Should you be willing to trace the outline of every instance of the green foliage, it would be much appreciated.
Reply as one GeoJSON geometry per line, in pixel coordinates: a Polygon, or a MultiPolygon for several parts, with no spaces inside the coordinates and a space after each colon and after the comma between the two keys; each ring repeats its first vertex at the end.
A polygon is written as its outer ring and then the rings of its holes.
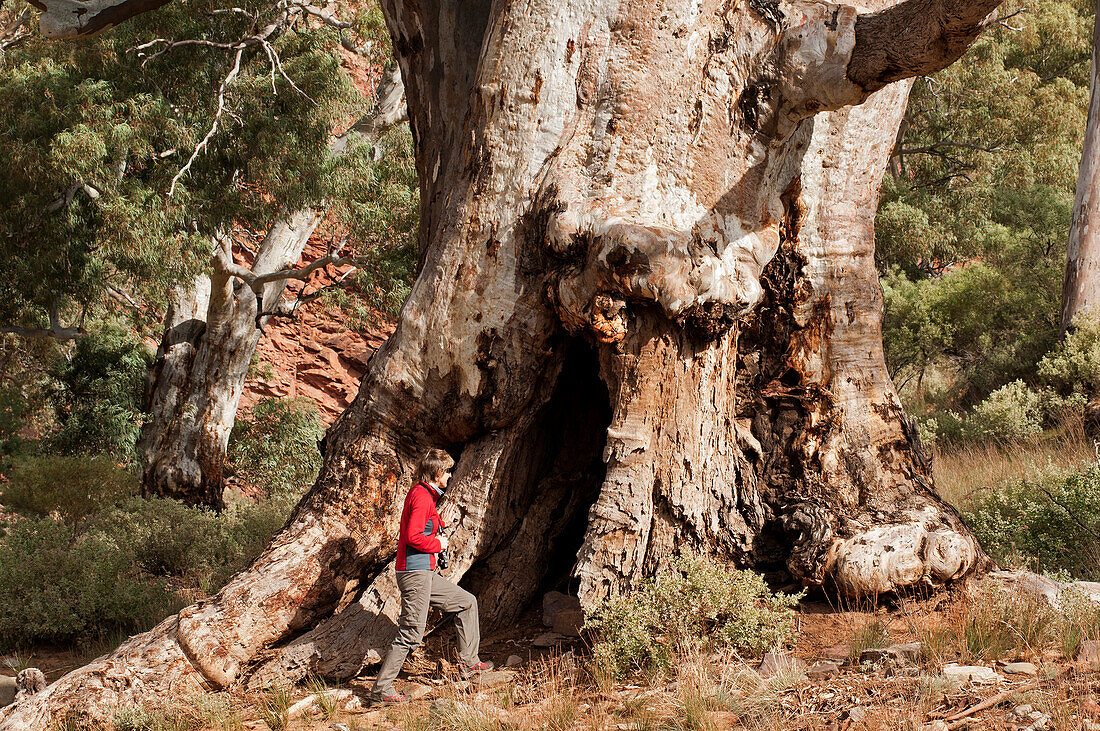
{"type": "Polygon", "coordinates": [[[219,515],[200,508],[187,506],[174,500],[133,498],[100,515],[95,522],[96,529],[111,537],[129,553],[132,562],[148,576],[180,578],[184,584],[206,591],[216,591],[230,576],[246,567],[266,546],[271,537],[286,519],[290,507],[285,503],[268,501],[230,508],[219,515]]]}
{"type": "Polygon", "coordinates": [[[1039,434],[1042,430],[1039,394],[1029,388],[1021,381],[1017,380],[1000,388],[992,393],[978,405],[967,423],[970,438],[1008,441],[1015,440],[1039,434]]]}
{"type": "MultiPolygon", "coordinates": [[[[1076,1],[1042,0],[1013,19],[1023,29],[1019,32],[997,27],[983,34],[961,61],[929,78],[919,79],[914,86],[892,172],[884,182],[876,247],[883,272],[896,265],[913,277],[951,262],[995,255],[1004,243],[1030,240],[1060,262],[1071,208],[1088,103],[1088,71],[1093,7],[1076,1]]],[[[1001,8],[1007,13],[1020,9],[1020,3],[1010,2],[1001,8]]]]}
{"type": "Polygon", "coordinates": [[[918,385],[933,366],[950,369],[956,383],[944,394],[950,404],[967,405],[976,403],[991,392],[1015,380],[1030,378],[1039,360],[1049,351],[1057,337],[1062,265],[1023,256],[1010,259],[1006,251],[997,265],[977,261],[936,277],[915,280],[896,268],[882,278],[885,301],[883,340],[889,369],[900,389],[913,380],[918,385]]]}
{"type": "Polygon", "coordinates": [[[55,411],[57,427],[47,439],[49,450],[65,454],[109,454],[122,459],[133,458],[141,423],[144,379],[152,358],[146,347],[130,333],[110,329],[78,339],[70,357],[58,360],[50,373],[55,382],[48,392],[48,398],[55,411]]]}
{"type": "Polygon", "coordinates": [[[86,641],[118,632],[126,634],[145,629],[190,601],[194,589],[210,593],[256,558],[289,514],[289,505],[269,501],[229,509],[220,515],[169,500],[131,498],[88,518],[76,528],[60,520],[34,517],[15,520],[0,533],[0,650],[36,643],[86,641]]]}
{"type": "Polygon", "coordinates": [[[419,217],[419,188],[413,153],[413,138],[405,126],[390,131],[374,144],[369,155],[358,156],[356,165],[345,178],[348,189],[340,190],[335,198],[334,214],[347,223],[349,236],[356,241],[364,264],[356,276],[355,289],[365,305],[395,315],[409,294],[417,256],[417,237],[419,217]]]}
{"type": "MultiPolygon", "coordinates": [[[[1093,6],[1078,0],[1043,0],[1025,5],[1012,0],[1001,7],[1004,13],[1022,12],[1010,21],[1018,30],[992,26],[957,64],[914,84],[901,134],[884,182],[876,226],[876,255],[886,295],[884,338],[888,365],[902,393],[914,408],[969,410],[993,392],[1019,379],[1032,386],[1035,367],[1057,338],[1065,248],[1088,105],[1088,78],[1093,6]],[[923,377],[934,369],[952,376],[948,390],[927,394],[923,377]]],[[[1058,409],[1048,398],[1043,408],[1058,409]]]]}
{"type": "Polygon", "coordinates": [[[1022,480],[977,492],[963,508],[964,517],[981,544],[994,558],[1003,563],[1019,562],[1022,557],[1034,562],[1036,570],[1049,572],[1063,570],[1080,579],[1100,580],[1100,466],[1094,465],[1080,472],[1066,473],[1053,470],[1033,480],[1022,480]]]}
{"type": "Polygon", "coordinates": [[[285,499],[298,497],[317,476],[321,461],[317,443],[324,434],[324,429],[316,403],[308,399],[285,399],[267,398],[258,402],[250,416],[242,415],[236,420],[229,444],[229,455],[236,470],[243,474],[249,483],[264,490],[266,496],[285,499]]]}
{"type": "Polygon", "coordinates": [[[760,575],[747,571],[739,571],[699,558],[676,558],[670,569],[662,572],[627,595],[612,597],[598,605],[586,620],[586,627],[600,635],[594,650],[598,664],[619,677],[631,671],[667,667],[677,653],[696,648],[708,640],[716,645],[757,653],[785,643],[794,636],[793,609],[801,596],[770,592],[760,575]]]}
{"type": "Polygon", "coordinates": [[[47,518],[24,518],[8,526],[0,543],[0,650],[41,642],[58,643],[92,639],[115,632],[130,633],[147,629],[182,604],[163,582],[135,574],[129,553],[117,538],[94,530],[77,535],[66,523],[47,518]]]}
{"type": "Polygon", "coordinates": [[[0,321],[43,327],[51,310],[75,320],[108,307],[107,284],[133,292],[150,303],[163,303],[167,285],[185,280],[207,264],[213,234],[234,228],[265,230],[279,211],[321,203],[346,183],[346,162],[328,154],[330,135],[358,99],[339,63],[337,31],[301,21],[269,39],[285,74],[274,72],[271,59],[258,43],[243,53],[239,72],[226,87],[224,110],[215,131],[171,192],[174,179],[213,127],[219,104],[218,90],[234,65],[234,52],[202,45],[181,46],[152,57],[162,46],[156,43],[140,54],[135,48],[153,38],[195,39],[232,44],[275,20],[284,10],[277,2],[263,2],[242,14],[221,0],[201,9],[171,3],[85,42],[61,44],[34,37],[9,50],[0,69],[0,104],[8,111],[0,122],[0,157],[6,161],[8,175],[0,189],[0,268],[10,293],[0,305],[0,321]]]}
{"type": "Polygon", "coordinates": [[[1058,396],[1065,398],[1076,396],[1085,398],[1100,396],[1100,316],[1080,312],[1074,321],[1074,326],[1057,346],[1040,361],[1037,369],[1039,379],[1058,396]]]}
{"type": "Polygon", "coordinates": [[[72,525],[88,516],[114,505],[137,492],[137,482],[133,473],[119,466],[116,460],[108,456],[76,457],[44,455],[19,459],[0,495],[0,501],[5,507],[30,515],[45,516],[56,512],[72,525]]]}

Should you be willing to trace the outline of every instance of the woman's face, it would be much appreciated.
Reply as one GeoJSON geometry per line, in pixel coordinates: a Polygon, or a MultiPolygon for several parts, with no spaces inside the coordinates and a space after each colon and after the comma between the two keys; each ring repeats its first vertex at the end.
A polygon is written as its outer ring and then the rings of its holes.
{"type": "Polygon", "coordinates": [[[438,487],[442,489],[446,489],[448,485],[452,473],[452,469],[447,469],[436,477],[435,483],[438,487]]]}

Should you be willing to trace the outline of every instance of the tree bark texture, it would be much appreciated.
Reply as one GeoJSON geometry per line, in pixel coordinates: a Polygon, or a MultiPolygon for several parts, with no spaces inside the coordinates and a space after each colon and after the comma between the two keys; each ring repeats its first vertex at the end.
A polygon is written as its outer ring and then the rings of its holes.
{"type": "MultiPolygon", "coordinates": [[[[215,243],[223,248],[223,257],[213,257],[211,274],[198,277],[192,285],[174,290],[157,358],[148,375],[147,420],[139,447],[143,457],[142,494],[176,498],[190,504],[221,508],[224,485],[223,472],[229,440],[248,369],[269,313],[275,309],[285,288],[286,276],[247,286],[221,262],[232,262],[232,244],[227,238],[215,243]]],[[[279,217],[268,231],[246,273],[254,277],[284,273],[297,262],[323,215],[323,210],[305,209],[279,217]]],[[[330,146],[333,155],[344,155],[352,139],[361,138],[371,141],[405,119],[402,77],[395,66],[382,73],[372,110],[342,135],[334,138],[330,146]]]]}
{"type": "Polygon", "coordinates": [[[1068,241],[1066,270],[1064,280],[1061,325],[1063,332],[1072,327],[1074,317],[1081,312],[1096,308],[1100,303],[1100,87],[1098,50],[1100,46],[1100,16],[1094,28],[1093,51],[1090,78],[1090,102],[1068,241]]]}
{"type": "MultiPolygon", "coordinates": [[[[223,471],[228,442],[250,362],[262,332],[260,313],[274,306],[285,288],[286,279],[267,283],[259,299],[252,289],[216,267],[211,274],[198,276],[192,285],[174,290],[166,322],[165,332],[148,379],[147,417],[139,447],[143,457],[142,494],[176,498],[189,504],[222,507],[223,471]]],[[[257,251],[251,270],[257,274],[283,270],[296,263],[322,216],[315,210],[303,210],[275,222],[257,251]]]]}
{"type": "MultiPolygon", "coordinates": [[[[586,607],[659,571],[677,552],[701,553],[857,596],[940,585],[981,567],[985,557],[954,511],[936,496],[915,433],[890,384],[881,351],[881,293],[873,263],[873,217],[879,186],[909,90],[899,83],[872,94],[849,80],[849,63],[857,54],[857,9],[824,3],[616,2],[415,4],[388,0],[383,4],[406,85],[422,191],[422,267],[393,335],[374,356],[357,399],[327,432],[319,480],[263,555],[212,598],[184,610],[161,631],[127,645],[133,683],[158,687],[157,666],[180,652],[194,668],[186,682],[216,688],[314,673],[346,678],[358,672],[392,638],[398,598],[392,572],[400,501],[423,449],[444,446],[458,458],[447,499],[458,507],[448,574],[476,593],[486,629],[512,620],[541,588],[571,581],[586,607]]],[[[74,672],[0,721],[0,728],[35,728],[80,696],[82,707],[115,707],[137,696],[105,683],[117,653],[74,672]]]]}

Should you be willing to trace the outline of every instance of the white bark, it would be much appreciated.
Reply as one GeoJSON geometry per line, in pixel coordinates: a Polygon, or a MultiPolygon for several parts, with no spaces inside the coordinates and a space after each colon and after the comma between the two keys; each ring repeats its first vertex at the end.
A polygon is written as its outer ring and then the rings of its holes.
{"type": "Polygon", "coordinates": [[[1100,48],[1100,13],[1094,28],[1093,49],[1090,79],[1090,103],[1068,240],[1066,272],[1064,280],[1061,325],[1063,332],[1072,327],[1074,318],[1079,313],[1097,308],[1100,303],[1100,74],[1098,52],[1100,48]]]}
{"type": "MultiPolygon", "coordinates": [[[[281,216],[271,225],[249,267],[234,262],[232,241],[226,237],[216,243],[211,274],[199,276],[191,286],[178,288],[174,293],[157,359],[148,376],[148,418],[139,448],[143,456],[143,493],[180,499],[188,503],[221,507],[223,486],[222,471],[240,397],[252,357],[270,313],[276,312],[288,279],[308,275],[312,266],[292,270],[324,214],[320,209],[305,209],[281,216]]],[[[361,137],[371,141],[404,118],[403,85],[395,67],[383,73],[371,112],[330,144],[332,155],[344,155],[351,140],[361,137]]],[[[299,300],[287,307],[292,313],[299,300]]]]}
{"type": "MultiPolygon", "coordinates": [[[[858,45],[858,16],[823,3],[667,3],[576,0],[565,6],[442,2],[428,7],[388,0],[384,7],[405,81],[421,179],[423,267],[391,338],[375,355],[356,401],[326,435],[321,477],[268,550],[210,601],[180,612],[176,634],[149,636],[149,653],[167,654],[178,643],[198,678],[217,686],[320,669],[339,675],[354,672],[370,648],[384,647],[395,598],[387,570],[394,551],[399,502],[424,447],[445,445],[460,454],[450,491],[465,509],[454,543],[462,548],[454,572],[478,595],[486,624],[509,619],[544,581],[572,568],[585,603],[627,588],[659,567],[674,549],[705,552],[856,594],[938,584],[974,569],[982,558],[956,515],[933,494],[914,434],[888,383],[878,339],[880,297],[871,257],[874,200],[903,104],[904,90],[876,94],[865,114],[809,117],[866,95],[843,79],[858,45]]],[[[83,670],[51,686],[52,707],[63,708],[83,692],[83,670]]]]}

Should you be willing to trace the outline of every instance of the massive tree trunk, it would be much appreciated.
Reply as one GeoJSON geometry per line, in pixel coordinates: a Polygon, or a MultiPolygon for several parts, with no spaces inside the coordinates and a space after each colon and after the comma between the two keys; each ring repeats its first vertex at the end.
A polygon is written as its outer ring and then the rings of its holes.
{"type": "MultiPolygon", "coordinates": [[[[270,228],[247,269],[233,263],[233,244],[228,236],[216,241],[211,273],[198,276],[192,285],[174,290],[156,361],[148,374],[147,419],[139,446],[143,459],[142,494],[176,498],[190,504],[221,508],[224,484],[223,472],[228,442],[250,362],[271,312],[277,310],[288,278],[301,274],[291,271],[323,216],[323,210],[305,209],[282,216],[270,228]]],[[[352,139],[376,140],[384,131],[405,120],[402,81],[396,66],[382,73],[372,110],[330,145],[333,155],[343,155],[352,139]]]]}
{"type": "Polygon", "coordinates": [[[604,0],[525,6],[464,1],[430,6],[389,0],[384,6],[406,82],[422,189],[422,268],[393,335],[374,357],[358,397],[325,436],[322,474],[267,551],[221,591],[8,713],[0,729],[34,727],[79,698],[81,708],[115,707],[146,694],[299,676],[310,670],[342,678],[356,673],[391,637],[397,596],[391,569],[399,501],[423,448],[443,445],[458,458],[448,498],[459,507],[449,573],[475,591],[487,626],[509,621],[543,587],[571,580],[586,607],[649,576],[678,551],[703,553],[856,596],[940,585],[972,572],[985,558],[958,516],[936,496],[914,431],[890,384],[880,348],[881,296],[873,264],[873,210],[909,88],[885,83],[946,64],[975,36],[996,2],[930,4],[914,24],[911,3],[871,16],[828,3],[621,3],[604,0]]]}
{"type": "Polygon", "coordinates": [[[1063,332],[1072,327],[1074,317],[1080,312],[1096,308],[1100,303],[1100,70],[1098,66],[1100,62],[1100,13],[1098,13],[1093,38],[1093,49],[1090,80],[1090,102],[1068,241],[1066,270],[1064,279],[1061,327],[1063,332]]]}

